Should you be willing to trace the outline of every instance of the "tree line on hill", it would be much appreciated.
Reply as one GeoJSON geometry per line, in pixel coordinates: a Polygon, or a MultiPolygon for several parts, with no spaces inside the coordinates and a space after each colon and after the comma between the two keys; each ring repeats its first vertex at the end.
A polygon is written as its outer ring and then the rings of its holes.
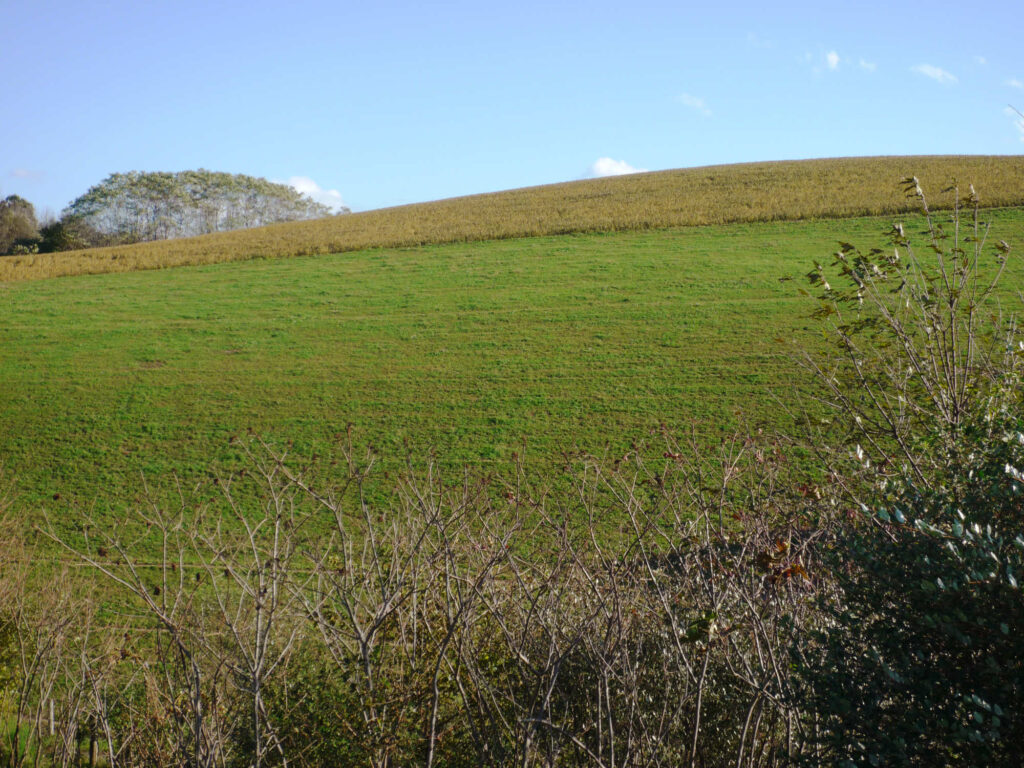
{"type": "Polygon", "coordinates": [[[38,220],[33,204],[15,194],[0,201],[0,254],[20,254],[43,253],[184,237],[263,226],[272,223],[320,218],[330,215],[330,209],[287,185],[274,183],[262,178],[201,170],[177,172],[142,172],[114,173],[73,201],[58,218],[38,220]]]}

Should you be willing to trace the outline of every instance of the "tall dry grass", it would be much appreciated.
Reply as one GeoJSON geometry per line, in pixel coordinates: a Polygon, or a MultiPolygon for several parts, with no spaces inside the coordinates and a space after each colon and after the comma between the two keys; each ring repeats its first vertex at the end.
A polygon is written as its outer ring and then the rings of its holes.
{"type": "Polygon", "coordinates": [[[915,201],[906,199],[898,186],[899,179],[913,175],[929,188],[943,188],[953,179],[985,189],[984,207],[1024,205],[1024,156],[924,156],[826,159],[700,167],[556,184],[377,210],[357,214],[190,238],[71,252],[0,258],[0,281],[18,281],[70,275],[128,271],[238,260],[345,252],[377,247],[395,247],[598,231],[611,231],[760,221],[850,217],[915,210],[915,201]]]}

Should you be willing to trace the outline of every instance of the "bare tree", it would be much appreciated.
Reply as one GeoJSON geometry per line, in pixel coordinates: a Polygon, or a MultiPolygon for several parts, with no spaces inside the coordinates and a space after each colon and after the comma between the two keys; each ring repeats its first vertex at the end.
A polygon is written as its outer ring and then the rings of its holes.
{"type": "MultiPolygon", "coordinates": [[[[161,755],[160,742],[168,732],[172,738],[167,759],[201,768],[223,764],[233,724],[216,705],[224,699],[225,666],[206,657],[208,651],[201,605],[202,579],[190,560],[193,552],[191,521],[194,511],[189,495],[179,488],[177,503],[168,510],[146,487],[147,507],[134,510],[119,524],[109,529],[90,520],[84,527],[86,535],[81,545],[73,544],[50,527],[43,529],[45,535],[92,567],[110,583],[121,588],[130,600],[129,613],[142,609],[140,629],[153,629],[150,652],[155,656],[154,664],[144,665],[148,715],[163,727],[147,748],[161,755]],[[140,560],[137,553],[154,547],[159,554],[155,563],[140,560]]],[[[135,750],[146,749],[138,743],[135,750]]]]}

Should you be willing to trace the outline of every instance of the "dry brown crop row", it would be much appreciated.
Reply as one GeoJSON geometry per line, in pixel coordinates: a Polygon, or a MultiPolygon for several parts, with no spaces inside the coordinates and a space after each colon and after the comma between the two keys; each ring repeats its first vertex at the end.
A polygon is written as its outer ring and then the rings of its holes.
{"type": "Polygon", "coordinates": [[[586,232],[717,224],[734,222],[848,217],[914,210],[916,202],[905,198],[898,182],[913,174],[927,189],[940,189],[955,179],[962,185],[974,184],[982,195],[983,206],[996,207],[1024,205],[1024,156],[925,156],[829,159],[700,167],[563,183],[370,211],[363,213],[183,239],[52,254],[0,258],[0,282],[70,275],[126,271],[239,260],[342,252],[374,248],[586,232]]]}

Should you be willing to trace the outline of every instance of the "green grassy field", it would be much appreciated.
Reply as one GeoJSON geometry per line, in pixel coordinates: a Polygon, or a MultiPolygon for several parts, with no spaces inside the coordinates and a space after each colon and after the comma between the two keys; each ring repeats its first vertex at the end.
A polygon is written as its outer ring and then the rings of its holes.
{"type": "MultiPolygon", "coordinates": [[[[820,338],[809,301],[778,277],[804,274],[813,259],[826,260],[838,240],[881,246],[891,217],[828,221],[757,223],[610,234],[576,235],[385,250],[0,285],[0,382],[0,458],[17,484],[24,514],[66,516],[69,509],[117,510],[138,491],[140,474],[160,483],[177,474],[189,480],[225,470],[237,457],[228,439],[250,427],[276,442],[295,441],[299,452],[329,451],[335,436],[353,423],[358,442],[375,445],[389,460],[434,449],[444,466],[504,467],[525,440],[530,461],[551,463],[564,449],[619,450],[663,423],[680,432],[693,423],[708,435],[730,427],[740,409],[753,422],[777,423],[781,410],[771,392],[792,403],[791,364],[777,338],[813,344],[820,338]]],[[[986,211],[996,238],[1024,244],[1024,209],[986,211]]],[[[1014,261],[1006,284],[1022,286],[1024,275],[1014,261]]]]}

